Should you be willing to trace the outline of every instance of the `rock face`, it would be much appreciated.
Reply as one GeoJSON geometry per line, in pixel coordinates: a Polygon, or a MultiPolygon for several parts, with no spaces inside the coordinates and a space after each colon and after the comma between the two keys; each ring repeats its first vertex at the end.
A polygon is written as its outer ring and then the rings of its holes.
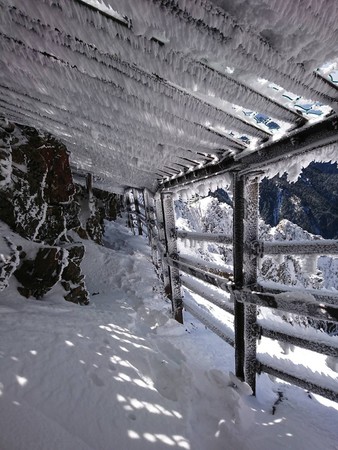
{"type": "Polygon", "coordinates": [[[104,231],[104,220],[116,220],[120,213],[123,207],[121,196],[96,189],[88,192],[87,188],[77,184],[75,198],[80,206],[80,212],[79,217],[80,225],[76,229],[77,233],[84,239],[90,239],[99,244],[102,244],[102,239],[104,231]]]}
{"type": "Polygon", "coordinates": [[[81,244],[74,243],[67,233],[71,230],[77,231],[80,237],[93,240],[101,245],[104,228],[103,223],[106,218],[116,218],[120,204],[117,196],[96,190],[88,192],[85,188],[74,184],[69,162],[69,157],[66,147],[48,134],[41,133],[32,128],[9,123],[0,117],[0,220],[9,226],[13,232],[10,240],[0,236],[6,257],[0,264],[0,291],[6,288],[13,273],[20,284],[18,290],[22,296],[40,299],[58,283],[64,288],[64,298],[69,301],[81,304],[90,303],[80,265],[85,253],[85,247],[81,244]]]}
{"type": "Polygon", "coordinates": [[[43,134],[32,128],[17,126],[13,128],[0,130],[0,138],[5,144],[0,155],[2,169],[0,173],[1,186],[0,193],[0,218],[8,224],[15,231],[22,236],[37,242],[53,244],[70,228],[75,224],[78,211],[72,202],[75,190],[70,169],[68,153],[65,147],[49,135],[43,134]]]}

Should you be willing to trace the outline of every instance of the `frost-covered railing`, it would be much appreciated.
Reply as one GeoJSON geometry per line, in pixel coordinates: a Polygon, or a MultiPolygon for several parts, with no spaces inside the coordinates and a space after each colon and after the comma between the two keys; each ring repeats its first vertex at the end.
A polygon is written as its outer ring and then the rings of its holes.
{"type": "Polygon", "coordinates": [[[211,242],[223,244],[232,244],[233,240],[232,241],[232,236],[228,236],[224,234],[216,233],[202,233],[185,231],[181,230],[177,230],[176,234],[178,238],[185,239],[189,239],[193,241],[207,242],[211,242]]]}
{"type": "Polygon", "coordinates": [[[257,241],[252,244],[252,250],[260,256],[267,255],[289,254],[296,255],[315,255],[338,254],[338,240],[319,240],[311,241],[306,240],[294,241],[277,241],[273,242],[269,241],[257,241]]]}
{"type": "Polygon", "coordinates": [[[257,351],[257,343],[262,337],[278,341],[281,345],[294,346],[334,358],[338,358],[338,344],[328,336],[306,333],[300,327],[291,329],[283,323],[277,327],[273,320],[260,321],[257,316],[259,309],[266,308],[271,311],[300,316],[318,323],[338,324],[338,295],[334,292],[317,289],[302,289],[270,282],[258,281],[259,260],[266,255],[302,255],[311,259],[317,255],[338,254],[338,240],[294,241],[263,241],[258,239],[258,178],[251,175],[241,176],[235,173],[233,197],[234,203],[233,236],[217,233],[200,233],[176,229],[173,196],[171,192],[164,192],[154,197],[145,191],[143,204],[137,208],[126,202],[129,213],[133,218],[132,222],[136,224],[139,215],[142,224],[147,224],[148,235],[154,261],[164,282],[165,290],[172,303],[173,315],[178,321],[183,322],[183,306],[210,329],[235,348],[236,375],[249,383],[255,393],[256,373],[265,372],[338,402],[338,387],[326,376],[317,374],[307,369],[298,369],[293,366],[265,356],[257,351]],[[181,255],[176,248],[178,239],[204,243],[209,242],[223,245],[232,246],[234,263],[233,270],[224,270],[217,265],[194,257],[181,255]],[[213,316],[187,296],[182,300],[182,287],[196,294],[211,304],[230,314],[233,318],[233,326],[229,326],[213,316]]]}

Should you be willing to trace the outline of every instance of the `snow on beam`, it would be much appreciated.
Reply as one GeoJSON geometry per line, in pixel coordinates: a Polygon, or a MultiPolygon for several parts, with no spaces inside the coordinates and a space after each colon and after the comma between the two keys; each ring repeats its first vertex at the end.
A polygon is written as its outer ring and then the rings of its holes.
{"type": "Polygon", "coordinates": [[[66,144],[68,149],[72,152],[74,145],[74,138],[77,142],[76,148],[72,156],[72,160],[82,159],[82,163],[89,165],[88,170],[95,166],[95,175],[104,175],[104,178],[111,178],[115,181],[124,184],[128,182],[132,184],[134,177],[138,180],[138,186],[142,187],[144,186],[154,190],[155,178],[152,171],[148,167],[146,171],[139,167],[135,168],[130,162],[128,158],[123,160],[121,158],[114,149],[114,153],[111,153],[109,159],[109,166],[111,170],[107,172],[107,159],[97,151],[92,150],[90,159],[88,159],[88,148],[91,148],[88,144],[87,135],[80,129],[73,127],[73,131],[72,135],[68,135],[68,126],[59,120],[50,118],[26,109],[21,105],[12,104],[0,99],[0,108],[13,120],[17,122],[21,122],[29,126],[33,126],[38,129],[43,129],[57,137],[66,144]],[[80,155],[78,148],[82,149],[80,155]]]}
{"type": "Polygon", "coordinates": [[[233,330],[226,326],[223,322],[219,320],[211,314],[197,305],[196,303],[185,297],[184,302],[184,308],[189,312],[214,333],[234,348],[234,335],[233,330]]]}
{"type": "MultiPolygon", "coordinates": [[[[260,146],[259,150],[247,155],[240,159],[243,173],[262,169],[264,167],[281,161],[284,171],[288,172],[288,166],[293,164],[291,158],[329,145],[338,143],[338,117],[334,115],[322,121],[292,133],[276,142],[273,142],[268,145],[260,146]],[[285,163],[288,158],[288,164],[285,163]]],[[[270,170],[274,171],[275,167],[270,170]]]]}
{"type": "Polygon", "coordinates": [[[202,181],[203,179],[207,180],[207,179],[221,174],[227,171],[231,171],[239,168],[240,164],[234,161],[233,157],[229,156],[219,163],[200,168],[176,178],[172,180],[165,181],[161,184],[160,189],[169,189],[175,187],[182,187],[190,183],[202,181]]]}
{"type": "MultiPolygon", "coordinates": [[[[81,114],[77,114],[74,118],[71,113],[63,109],[56,107],[60,114],[52,114],[50,119],[54,121],[63,118],[63,124],[72,123],[72,130],[76,129],[85,135],[88,131],[87,125],[95,130],[95,134],[99,137],[101,131],[105,133],[109,133],[109,144],[115,143],[117,147],[121,147],[121,140],[125,144],[132,144],[138,149],[137,154],[139,158],[142,154],[141,149],[145,147],[146,151],[142,153],[145,160],[145,169],[149,168],[153,165],[154,161],[146,161],[150,150],[154,145],[154,140],[149,139],[145,129],[144,132],[139,134],[130,132],[136,128],[138,132],[139,130],[136,123],[134,127],[131,127],[132,124],[126,125],[123,124],[118,126],[114,123],[108,124],[97,123],[91,116],[84,119],[81,114]],[[120,134],[120,139],[114,138],[120,134]]],[[[177,148],[167,144],[166,149],[170,155],[165,159],[169,162],[175,163],[176,153],[189,155],[194,151],[181,147],[177,148]]],[[[43,115],[47,107],[49,112],[52,112],[55,107],[48,104],[40,108],[41,105],[38,101],[35,105],[34,101],[32,103],[28,102],[28,110],[35,114],[37,109],[41,109],[41,114],[47,121],[49,116],[43,115]]],[[[34,100],[28,94],[22,96],[17,93],[17,100],[21,104],[26,104],[28,100],[34,100]]],[[[196,158],[203,162],[210,159],[202,154],[197,153],[196,158]]],[[[125,152],[124,148],[116,149],[122,156],[125,152]]],[[[4,91],[0,84],[0,93],[4,91]]],[[[170,142],[169,136],[164,142],[170,142]]],[[[181,171],[173,170],[174,173],[179,173],[181,171]]],[[[147,131],[151,135],[151,127],[147,131]]],[[[101,142],[105,140],[101,135],[101,142]]],[[[87,141],[91,140],[90,134],[87,141]]],[[[13,94],[9,90],[8,95],[13,94]]],[[[163,137],[158,135],[158,138],[163,137]]]]}
{"type": "Polygon", "coordinates": [[[181,257],[179,260],[174,260],[167,256],[166,260],[169,265],[187,274],[192,276],[205,282],[213,285],[227,292],[230,292],[230,286],[231,282],[225,278],[218,275],[212,274],[204,271],[204,270],[194,267],[194,266],[181,261],[181,257]]]}
{"type": "Polygon", "coordinates": [[[266,307],[313,318],[321,320],[329,321],[338,323],[338,306],[321,303],[317,302],[316,299],[305,291],[284,292],[277,294],[253,292],[248,289],[243,289],[237,290],[235,288],[233,292],[236,300],[245,304],[249,304],[266,307]]]}
{"type": "Polygon", "coordinates": [[[277,142],[272,142],[265,145],[241,158],[236,160],[232,157],[226,158],[219,163],[202,168],[190,173],[162,183],[161,189],[166,189],[181,186],[212,177],[226,172],[235,171],[242,171],[246,173],[253,172],[277,162],[281,161],[282,167],[287,173],[288,167],[292,162],[292,157],[306,152],[310,152],[327,145],[338,143],[338,117],[335,115],[313,125],[307,127],[291,134],[281,139],[277,142]],[[284,162],[288,159],[288,165],[284,162]]]}
{"type": "Polygon", "coordinates": [[[264,326],[260,328],[259,332],[261,336],[293,345],[313,351],[319,353],[338,358],[338,347],[337,347],[320,342],[316,342],[314,341],[283,333],[282,332],[270,329],[264,326]]]}
{"type": "Polygon", "coordinates": [[[269,255],[274,254],[285,254],[300,255],[313,254],[317,255],[332,254],[338,254],[338,240],[318,240],[309,242],[305,240],[303,241],[297,241],[283,242],[279,241],[273,242],[261,241],[257,241],[257,246],[255,245],[259,254],[269,255]]]}
{"type": "Polygon", "coordinates": [[[302,294],[306,293],[310,298],[314,298],[318,303],[322,303],[337,306],[338,308],[338,295],[333,291],[322,289],[306,289],[301,290],[294,286],[289,286],[269,281],[270,282],[264,282],[262,281],[257,284],[257,291],[268,294],[268,295],[273,294],[273,295],[277,294],[288,293],[290,294],[295,293],[295,295],[302,294]]]}
{"type": "MultiPolygon", "coordinates": [[[[207,94],[213,88],[217,96],[241,105],[247,108],[255,108],[278,119],[288,122],[299,124],[301,117],[298,113],[287,108],[268,98],[264,95],[232,78],[223,73],[218,72],[214,69],[198,61],[190,60],[188,65],[186,62],[186,71],[176,71],[173,77],[165,59],[156,68],[156,72],[164,78],[173,79],[181,86],[186,89],[190,88],[193,82],[198,87],[198,91],[207,94]],[[204,80],[209,79],[207,84],[199,80],[204,80]]],[[[71,49],[75,57],[74,52],[79,52],[88,56],[94,56],[98,62],[106,64],[112,61],[117,62],[116,54],[113,56],[106,53],[102,53],[94,46],[77,38],[72,38],[70,34],[61,33],[58,29],[53,28],[49,25],[30,18],[24,12],[11,8],[9,11],[10,18],[18,24],[24,24],[30,28],[34,27],[34,32],[39,33],[43,43],[48,39],[53,42],[71,49]]],[[[135,62],[135,50],[131,44],[130,40],[125,40],[125,46],[131,45],[128,54],[133,57],[130,62],[135,62]]],[[[176,52],[171,58],[183,58],[187,59],[187,56],[176,52]]],[[[175,65],[172,59],[170,66],[175,65]]],[[[156,58],[156,54],[152,55],[156,58]]]]}
{"type": "MultiPolygon", "coordinates": [[[[127,102],[127,109],[134,112],[130,113],[135,116],[135,110],[139,109],[151,115],[157,114],[160,120],[165,119],[168,127],[168,123],[172,123],[174,128],[178,126],[188,130],[187,136],[191,139],[196,133],[196,137],[200,135],[202,140],[201,144],[210,145],[209,141],[218,139],[218,142],[228,144],[227,139],[222,137],[222,135],[210,132],[210,130],[200,125],[169,114],[151,106],[147,110],[147,104],[143,102],[139,102],[136,98],[133,99],[129,96],[124,96],[122,92],[118,92],[115,88],[114,91],[109,90],[109,98],[114,98],[113,109],[114,112],[116,108],[115,102],[127,102]]],[[[72,85],[71,87],[74,97],[81,95],[82,99],[82,94],[86,95],[85,92],[80,92],[77,86],[82,86],[84,81],[79,79],[77,83],[72,85]],[[77,95],[75,91],[79,91],[77,95]]],[[[53,92],[56,86],[63,78],[61,74],[56,81],[54,72],[49,71],[49,75],[54,78],[53,83],[48,82],[54,87],[49,89],[49,91],[53,92]]],[[[101,89],[96,89],[97,97],[97,103],[100,99],[105,91],[101,89]]],[[[64,92],[60,98],[66,98],[69,91],[67,92],[60,86],[58,87],[64,92]]],[[[35,79],[42,76],[41,69],[36,71],[35,75],[35,79]]],[[[101,100],[103,104],[107,103],[107,96],[101,100]]],[[[124,115],[128,112],[124,106],[120,111],[122,110],[124,115]]],[[[88,86],[87,92],[91,92],[92,86],[88,86]]],[[[44,72],[48,72],[48,68],[44,67],[44,72]]],[[[89,107],[94,103],[91,100],[89,107]]],[[[232,148],[237,148],[233,144],[232,148]]],[[[45,80],[43,84],[47,84],[45,80]]],[[[102,107],[100,103],[98,107],[102,107]]]]}
{"type": "MultiPolygon", "coordinates": [[[[238,65],[244,71],[250,60],[255,63],[256,70],[262,70],[263,61],[252,56],[263,53],[271,47],[259,36],[260,51],[252,51],[246,52],[242,47],[238,49],[236,45],[245,44],[252,46],[252,36],[248,36],[248,39],[239,38],[239,42],[232,48],[234,35],[242,28],[230,21],[229,26],[229,33],[232,37],[227,39],[229,46],[224,46],[227,42],[221,42],[210,33],[206,33],[206,27],[199,21],[188,19],[188,15],[185,11],[179,10],[179,14],[164,13],[164,9],[157,5],[153,6],[140,1],[135,2],[130,0],[122,3],[118,0],[115,5],[117,10],[126,8],[134,19],[133,24],[134,35],[127,28],[115,23],[103,16],[76,2],[53,1],[55,6],[51,12],[49,5],[44,3],[40,4],[38,10],[32,0],[26,0],[23,5],[22,0],[11,0],[17,7],[34,16],[44,23],[48,20],[56,29],[61,29],[67,34],[72,34],[75,28],[77,32],[77,36],[87,42],[93,42],[97,47],[109,52],[116,46],[116,53],[126,56],[133,50],[141,50],[140,61],[144,60],[148,56],[152,57],[145,62],[147,67],[153,67],[152,72],[159,73],[153,57],[157,58],[159,67],[167,60],[171,61],[170,54],[177,53],[183,44],[182,54],[186,56],[190,43],[202,47],[198,50],[206,53],[206,58],[215,56],[215,52],[220,53],[217,58],[220,62],[225,57],[229,66],[229,58],[232,54],[238,60],[238,65]],[[154,20],[154,28],[168,36],[173,33],[172,39],[163,46],[155,45],[153,40],[144,31],[148,30],[150,23],[143,19],[149,15],[153,17],[148,20],[154,20]],[[136,31],[141,20],[143,32],[136,31]],[[195,22],[199,24],[197,33],[193,26],[195,22]],[[131,48],[126,47],[126,41],[131,41],[131,48]],[[225,49],[229,50],[229,55],[226,54],[225,49]],[[98,28],[101,33],[96,33],[98,28]]],[[[302,64],[296,64],[291,61],[285,62],[287,58],[280,57],[281,64],[287,67],[292,66],[290,72],[295,74],[295,69],[305,72],[302,64]]],[[[133,51],[133,62],[137,62],[137,51],[133,51]]],[[[315,96],[313,89],[309,98],[323,99],[315,96]]],[[[297,82],[301,87],[305,88],[304,83],[297,82]]],[[[181,67],[185,68],[185,63],[182,59],[181,67]]],[[[264,76],[277,81],[275,77],[264,76]]],[[[288,86],[292,80],[283,84],[288,86]]],[[[254,70],[248,70],[259,76],[254,70]]],[[[299,78],[303,82],[306,76],[299,78]]],[[[276,75],[281,74],[279,68],[276,75]]],[[[182,72],[176,70],[176,74],[182,72]]],[[[109,0],[114,7],[113,1],[109,0]]],[[[171,10],[170,6],[166,5],[171,10]]]]}
{"type": "MultiPolygon", "coordinates": [[[[110,125],[105,125],[109,130],[114,131],[113,136],[117,135],[118,131],[123,133],[123,140],[125,141],[128,137],[128,128],[130,131],[131,127],[118,126],[120,127],[118,129],[114,123],[110,125]]],[[[73,122],[74,126],[73,129],[76,128],[75,123],[79,123],[80,126],[83,121],[81,118],[81,114],[73,118],[62,109],[61,112],[62,112],[61,116],[65,116],[64,119],[64,124],[73,122]],[[77,120],[80,118],[82,120],[77,120]]],[[[169,161],[175,159],[175,155],[178,150],[180,154],[184,154],[184,149],[180,148],[178,149],[172,148],[172,158],[169,154],[169,161]]],[[[22,105],[22,101],[25,103],[30,96],[26,94],[24,97],[20,97],[20,102],[22,105]]],[[[135,136],[135,143],[139,148],[141,137],[135,136]]],[[[38,103],[35,108],[33,103],[30,109],[34,110],[39,108],[40,105],[38,103]]],[[[202,160],[200,161],[205,161],[206,157],[201,154],[202,158],[196,156],[196,158],[202,160]]],[[[149,147],[153,144],[149,141],[146,145],[147,151],[149,151],[149,147]]],[[[100,129],[99,124],[95,123],[95,130],[100,129]]],[[[111,134],[109,134],[109,140],[110,142],[114,140],[111,134]]],[[[52,109],[50,105],[46,105],[49,111],[52,109]]],[[[53,119],[60,116],[61,115],[53,115],[52,118],[53,119]]],[[[192,153],[192,150],[187,150],[188,154],[192,153]]],[[[42,108],[42,112],[46,109],[44,108],[46,107],[42,108]]],[[[170,151],[170,145],[167,150],[170,151]]],[[[146,136],[145,132],[142,136],[146,136]]],[[[142,140],[147,140],[147,137],[142,140]]],[[[89,121],[92,122],[91,118],[89,121]]],[[[81,127],[78,129],[82,130],[81,127]]],[[[168,142],[171,140],[169,138],[168,142]]],[[[123,149],[120,150],[123,152],[123,149]]],[[[85,130],[82,131],[85,132],[85,130]]],[[[90,135],[89,138],[90,141],[90,135]]]]}
{"type": "MultiPolygon", "coordinates": [[[[139,35],[144,34],[146,30],[153,29],[164,35],[168,47],[172,47],[177,51],[191,52],[199,54],[201,58],[208,59],[249,72],[268,79],[272,79],[282,85],[297,87],[300,94],[312,92],[311,99],[316,91],[324,97],[330,97],[331,90],[317,79],[311,70],[306,70],[303,57],[298,61],[291,52],[286,54],[279,50],[274,49],[273,45],[259,33],[253,31],[250,21],[254,16],[248,18],[248,23],[242,24],[242,17],[237,20],[219,8],[214,7],[208,2],[184,2],[184,6],[180,7],[176,2],[168,2],[164,0],[153,0],[151,6],[147,0],[125,0],[122,6],[120,0],[108,0],[111,5],[121,11],[126,11],[134,18],[133,25],[134,32],[139,35]]],[[[331,43],[335,42],[334,27],[332,25],[331,36],[331,41],[328,37],[320,44],[312,29],[312,43],[317,52],[317,58],[323,58],[325,53],[335,50],[331,43]]],[[[303,13],[299,12],[299,20],[307,16],[303,13]]],[[[281,42],[286,38],[282,34],[280,38],[281,42]]],[[[265,27],[270,29],[271,25],[269,22],[265,27]]],[[[317,24],[318,34],[322,31],[317,24]]],[[[335,99],[335,95],[331,95],[331,99],[335,99]]]]}
{"type": "Polygon", "coordinates": [[[202,115],[207,115],[210,120],[216,121],[219,125],[223,125],[263,138],[271,134],[237,116],[215,106],[208,101],[202,100],[188,92],[170,84],[158,76],[149,74],[141,69],[121,61],[116,57],[103,56],[107,59],[100,64],[95,49],[88,53],[88,46],[84,45],[79,41],[71,47],[68,41],[62,46],[62,37],[55,36],[57,30],[52,33],[41,32],[43,38],[36,43],[36,25],[33,32],[31,27],[21,30],[18,36],[13,37],[11,26],[7,30],[3,24],[2,28],[9,34],[2,33],[2,38],[14,40],[17,44],[21,43],[27,52],[33,51],[47,57],[53,55],[53,58],[73,69],[78,71],[102,82],[112,82],[121,87],[129,94],[153,102],[157,105],[164,103],[165,108],[172,113],[177,113],[187,119],[190,114],[195,115],[195,121],[202,115]],[[50,40],[45,46],[45,41],[48,36],[50,40]],[[84,48],[78,49],[82,44],[84,48]],[[176,111],[179,106],[180,112],[176,111]],[[38,43],[43,41],[43,45],[38,43]],[[160,100],[155,96],[160,96],[160,100]],[[189,109],[189,115],[186,114],[189,109]]]}
{"type": "Polygon", "coordinates": [[[219,293],[214,290],[216,289],[211,289],[208,285],[200,283],[196,280],[191,277],[185,275],[181,275],[181,281],[183,286],[189,290],[195,293],[204,299],[217,306],[221,309],[233,315],[234,313],[234,304],[227,301],[225,296],[223,292],[219,293]]]}
{"type": "Polygon", "coordinates": [[[152,121],[143,122],[138,119],[140,115],[132,107],[127,115],[127,106],[125,106],[117,118],[113,122],[107,118],[112,111],[101,104],[95,104],[91,102],[84,111],[82,107],[81,100],[78,96],[71,96],[53,86],[53,95],[58,94],[56,98],[52,98],[31,87],[29,93],[25,92],[12,81],[11,85],[0,82],[0,87],[3,93],[7,90],[11,91],[24,100],[30,99],[35,101],[38,108],[43,107],[49,110],[55,107],[58,116],[71,115],[70,124],[73,120],[80,119],[91,122],[96,126],[98,125],[120,130],[118,131],[124,135],[131,132],[149,136],[155,141],[176,146],[183,150],[193,149],[195,151],[208,149],[212,154],[216,148],[219,153],[219,145],[214,137],[210,135],[211,139],[207,141],[203,133],[204,130],[200,130],[201,139],[198,139],[198,130],[194,129],[189,129],[189,123],[186,127],[186,132],[183,131],[183,127],[178,129],[173,126],[169,127],[159,117],[154,117],[152,121]],[[56,104],[58,98],[63,98],[62,107],[56,104]],[[65,108],[65,102],[69,108],[65,108]]]}
{"type": "Polygon", "coordinates": [[[210,233],[204,233],[192,232],[181,230],[177,230],[177,237],[181,239],[187,239],[195,241],[215,242],[217,243],[228,244],[232,244],[233,240],[232,237],[228,236],[224,234],[210,233]]]}
{"type": "MultiPolygon", "coordinates": [[[[315,73],[310,69],[306,70],[306,65],[312,65],[314,71],[319,65],[314,62],[313,53],[309,58],[308,41],[304,54],[300,55],[298,60],[294,55],[296,43],[287,50],[282,46],[288,32],[287,28],[280,37],[279,41],[282,48],[275,49],[276,43],[264,37],[263,33],[256,32],[250,23],[257,17],[259,22],[254,25],[263,27],[261,31],[264,32],[266,28],[272,29],[271,19],[272,15],[268,13],[267,17],[255,14],[254,9],[246,18],[247,22],[243,27],[243,16],[235,17],[218,7],[214,7],[208,2],[201,0],[194,2],[185,2],[182,9],[168,5],[165,0],[154,0],[155,3],[172,10],[172,14],[188,24],[197,28],[204,28],[209,27],[210,31],[208,35],[209,39],[214,41],[214,59],[221,61],[225,59],[228,66],[239,67],[241,71],[248,71],[269,79],[284,81],[279,84],[288,86],[293,85],[304,91],[317,91],[319,95],[331,97],[331,101],[336,101],[334,90],[329,88],[317,78],[315,73]],[[271,77],[266,75],[273,73],[271,77]]],[[[330,58],[335,48],[336,40],[334,22],[329,30],[319,19],[309,28],[309,14],[303,7],[292,20],[298,22],[296,27],[299,35],[299,29],[304,35],[304,30],[298,26],[300,22],[305,29],[308,25],[307,31],[311,34],[312,46],[317,52],[316,57],[324,62],[330,58]],[[320,34],[324,38],[321,40],[317,39],[320,34]],[[323,59],[326,53],[328,59],[323,59]]],[[[295,10],[293,0],[289,0],[290,6],[280,8],[279,13],[285,15],[285,11],[295,10]]],[[[207,48],[206,42],[197,41],[202,47],[207,48]]],[[[275,14],[276,27],[281,19],[275,14]]],[[[329,8],[322,13],[330,17],[329,8]]],[[[284,23],[288,23],[288,17],[283,17],[284,23]]],[[[256,2],[251,8],[256,8],[256,2]]],[[[246,4],[245,9],[249,10],[246,4]]]]}
{"type": "Polygon", "coordinates": [[[213,68],[202,63],[197,63],[205,69],[210,85],[209,89],[215,86],[215,90],[218,96],[248,109],[252,109],[258,111],[271,115],[271,117],[287,122],[296,124],[298,127],[304,124],[306,120],[301,114],[296,111],[289,108],[255,89],[227,74],[223,72],[219,72],[213,68]],[[212,71],[213,76],[208,75],[208,71],[212,71]],[[216,85],[216,80],[218,81],[216,85]]]}

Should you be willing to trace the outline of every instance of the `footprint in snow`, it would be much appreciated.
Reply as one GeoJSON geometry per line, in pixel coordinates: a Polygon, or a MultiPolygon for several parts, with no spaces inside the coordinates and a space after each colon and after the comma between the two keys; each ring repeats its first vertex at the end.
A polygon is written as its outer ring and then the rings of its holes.
{"type": "Polygon", "coordinates": [[[89,375],[91,376],[90,377],[92,381],[96,386],[100,387],[104,386],[104,382],[97,374],[93,373],[89,375]]]}

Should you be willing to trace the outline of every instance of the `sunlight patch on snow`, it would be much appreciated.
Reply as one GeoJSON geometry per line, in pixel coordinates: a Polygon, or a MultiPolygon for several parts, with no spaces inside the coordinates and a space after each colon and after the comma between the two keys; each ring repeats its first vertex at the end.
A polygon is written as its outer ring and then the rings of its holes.
{"type": "Polygon", "coordinates": [[[140,436],[136,431],[132,430],[128,430],[128,434],[129,438],[134,439],[140,439],[140,436]]]}
{"type": "Polygon", "coordinates": [[[18,383],[21,387],[23,387],[28,383],[28,379],[22,376],[16,375],[16,379],[18,383]]]}

